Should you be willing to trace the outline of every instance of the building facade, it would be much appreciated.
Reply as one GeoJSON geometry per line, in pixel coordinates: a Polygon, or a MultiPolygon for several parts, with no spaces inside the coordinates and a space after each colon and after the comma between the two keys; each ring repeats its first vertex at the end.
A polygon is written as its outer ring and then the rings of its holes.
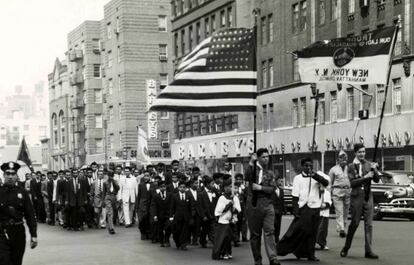
{"type": "Polygon", "coordinates": [[[96,160],[104,161],[104,134],[103,101],[104,101],[102,84],[100,38],[101,28],[101,21],[85,21],[80,25],[68,34],[68,49],[67,53],[69,82],[71,89],[70,108],[74,118],[73,125],[73,133],[74,141],[73,146],[75,158],[74,162],[74,166],[78,167],[96,160]]]}
{"type": "MultiPolygon", "coordinates": [[[[238,170],[242,171],[242,165],[248,158],[248,150],[252,142],[253,135],[252,133],[253,115],[249,113],[216,113],[212,114],[178,113],[175,116],[175,140],[172,147],[173,158],[182,160],[185,167],[199,166],[205,173],[210,173],[222,168],[224,160],[228,159],[233,162],[238,170]]],[[[252,13],[255,5],[253,0],[207,0],[201,1],[177,0],[171,1],[172,9],[172,40],[174,69],[178,66],[182,58],[198,45],[201,41],[209,37],[217,30],[226,28],[241,27],[252,28],[254,19],[252,13]]]]}
{"type": "Polygon", "coordinates": [[[128,0],[112,0],[104,8],[104,17],[102,21],[101,34],[102,39],[101,46],[102,61],[104,67],[103,82],[105,98],[105,118],[107,125],[106,138],[107,162],[116,162],[126,161],[139,162],[137,158],[138,125],[148,133],[148,151],[153,162],[162,161],[170,161],[171,157],[170,145],[173,129],[173,121],[169,113],[147,113],[147,109],[158,92],[168,84],[169,75],[172,71],[171,65],[171,47],[169,43],[170,13],[170,0],[144,0],[140,1],[128,0]]]}
{"type": "MultiPolygon", "coordinates": [[[[54,170],[58,170],[73,167],[75,158],[73,139],[73,125],[74,117],[70,107],[71,89],[69,83],[69,77],[68,68],[65,60],[61,61],[57,58],[54,64],[53,71],[48,75],[49,91],[49,107],[50,139],[49,143],[50,165],[49,169],[54,170]]],[[[42,151],[44,146],[42,142],[42,151]]]]}
{"type": "MultiPolygon", "coordinates": [[[[316,152],[311,153],[315,101],[310,86],[301,84],[297,62],[291,52],[301,49],[318,40],[359,35],[371,30],[393,25],[401,16],[402,24],[396,44],[385,113],[380,140],[378,160],[384,170],[413,170],[413,143],[414,131],[412,125],[414,110],[413,47],[413,2],[409,0],[365,1],[320,0],[288,1],[263,0],[254,2],[247,13],[251,14],[253,8],[259,8],[258,29],[258,88],[260,93],[258,98],[257,125],[258,130],[257,147],[266,147],[270,150],[272,168],[285,177],[287,184],[291,183],[294,177],[300,170],[300,159],[310,156],[314,159],[316,168],[326,171],[335,164],[336,155],[340,149],[346,150],[352,158],[352,145],[356,142],[363,142],[367,147],[368,157],[372,157],[382,103],[385,96],[385,87],[372,85],[361,87],[368,95],[345,84],[341,89],[334,85],[317,84],[320,101],[318,112],[316,134],[316,152]],[[359,110],[369,109],[369,120],[359,120],[359,110]]],[[[234,162],[246,163],[253,149],[252,136],[252,122],[247,122],[246,127],[237,129],[244,131],[241,135],[226,133],[176,140],[173,146],[173,157],[199,165],[210,159],[217,160],[227,159],[234,162]]],[[[173,19],[173,24],[175,49],[179,55],[187,46],[181,42],[181,36],[188,38],[173,19]]],[[[183,20],[183,24],[190,25],[188,21],[201,21],[201,29],[207,28],[203,22],[207,18],[196,8],[192,19],[183,20]]],[[[200,11],[216,1],[205,1],[201,5],[200,11]]],[[[217,1],[221,4],[227,2],[233,4],[238,1],[217,1]]],[[[216,8],[219,17],[223,18],[220,8],[216,8]]],[[[182,130],[178,118],[176,130],[182,130]]],[[[186,15],[177,15],[177,22],[186,15]]],[[[237,27],[243,26],[236,23],[237,27]]]]}

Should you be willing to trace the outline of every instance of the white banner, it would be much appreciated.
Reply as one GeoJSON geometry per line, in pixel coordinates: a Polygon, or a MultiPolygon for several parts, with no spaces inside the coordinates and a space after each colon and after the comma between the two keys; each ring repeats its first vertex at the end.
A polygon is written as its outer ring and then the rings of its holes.
{"type": "Polygon", "coordinates": [[[148,150],[147,138],[147,134],[140,126],[138,129],[138,137],[137,156],[137,160],[143,162],[144,164],[148,164],[151,163],[148,150]]]}

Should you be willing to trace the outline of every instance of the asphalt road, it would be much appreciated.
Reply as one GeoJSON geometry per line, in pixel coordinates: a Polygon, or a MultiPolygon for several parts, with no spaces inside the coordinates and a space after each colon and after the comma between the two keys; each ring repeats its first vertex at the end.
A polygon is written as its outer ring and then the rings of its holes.
{"type": "MultiPolygon", "coordinates": [[[[40,223],[39,228],[39,246],[33,250],[27,248],[23,264],[28,265],[44,265],[48,264],[59,265],[75,265],[79,264],[86,265],[135,265],[139,264],[160,265],[202,265],[225,264],[241,264],[246,265],[253,264],[249,243],[242,243],[241,247],[233,249],[233,260],[225,261],[211,261],[211,247],[204,249],[197,247],[189,247],[189,251],[178,251],[175,247],[167,248],[160,248],[158,244],[152,244],[147,241],[141,241],[136,227],[127,229],[123,227],[116,228],[116,235],[112,236],[108,234],[106,230],[95,230],[87,229],[81,232],[66,231],[59,227],[52,227],[40,223]]],[[[363,222],[357,232],[347,258],[340,258],[339,253],[345,240],[336,235],[334,220],[330,219],[328,242],[330,250],[324,251],[317,251],[316,256],[320,258],[321,262],[310,262],[306,260],[299,261],[293,256],[280,257],[281,263],[290,265],[301,264],[364,264],[387,265],[391,264],[402,265],[409,265],[414,264],[414,222],[402,219],[388,219],[374,222],[374,251],[380,256],[380,260],[369,260],[364,258],[363,222]]],[[[282,230],[282,235],[287,228],[292,218],[288,216],[283,219],[282,230]]],[[[264,265],[269,263],[263,249],[264,265]]]]}

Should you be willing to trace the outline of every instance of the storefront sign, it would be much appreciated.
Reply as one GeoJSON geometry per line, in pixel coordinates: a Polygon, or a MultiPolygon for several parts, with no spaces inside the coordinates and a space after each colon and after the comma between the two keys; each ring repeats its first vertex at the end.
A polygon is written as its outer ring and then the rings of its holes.
{"type": "MultiPolygon", "coordinates": [[[[157,139],[158,137],[158,131],[157,126],[158,128],[157,113],[155,112],[148,112],[148,138],[151,139],[157,139]]],[[[156,85],[156,81],[151,79],[146,81],[147,95],[147,109],[149,109],[152,105],[157,96],[156,85]]]]}

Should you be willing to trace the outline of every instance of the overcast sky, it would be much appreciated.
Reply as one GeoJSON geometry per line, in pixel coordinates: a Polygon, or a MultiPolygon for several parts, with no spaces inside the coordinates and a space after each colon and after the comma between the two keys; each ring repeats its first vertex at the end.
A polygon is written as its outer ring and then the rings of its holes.
{"type": "Polygon", "coordinates": [[[86,20],[99,20],[103,18],[103,6],[111,0],[0,0],[0,20],[1,30],[0,51],[1,55],[0,72],[0,90],[2,95],[11,93],[16,85],[22,85],[25,91],[32,90],[34,84],[42,80],[47,84],[47,76],[53,69],[53,64],[56,57],[63,59],[67,46],[67,34],[73,29],[86,20]]]}

